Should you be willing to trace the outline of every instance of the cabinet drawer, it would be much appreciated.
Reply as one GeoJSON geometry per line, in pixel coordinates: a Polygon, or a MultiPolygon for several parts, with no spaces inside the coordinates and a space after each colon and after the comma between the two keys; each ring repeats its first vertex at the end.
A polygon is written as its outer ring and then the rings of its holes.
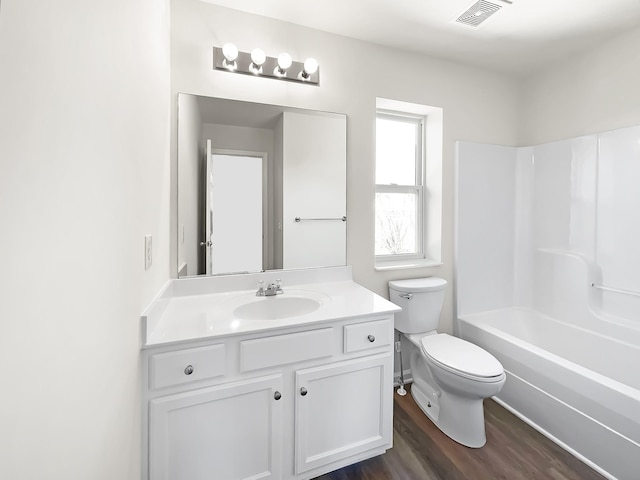
{"type": "Polygon", "coordinates": [[[393,342],[393,330],[390,320],[387,319],[383,320],[344,326],[344,349],[345,353],[354,352],[367,349],[371,349],[389,345],[393,342]]]}
{"type": "Polygon", "coordinates": [[[152,355],[150,361],[150,389],[156,389],[209,378],[224,375],[226,368],[226,356],[224,344],[215,345],[163,353],[152,355]]]}
{"type": "Polygon", "coordinates": [[[241,371],[247,371],[329,356],[333,353],[333,327],[315,330],[251,340],[241,341],[241,371]]]}

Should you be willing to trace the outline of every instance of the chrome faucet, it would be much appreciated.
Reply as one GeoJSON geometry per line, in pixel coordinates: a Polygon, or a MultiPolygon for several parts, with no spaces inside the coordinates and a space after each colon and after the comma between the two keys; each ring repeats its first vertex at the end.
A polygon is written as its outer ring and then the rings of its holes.
{"type": "Polygon", "coordinates": [[[278,278],[275,283],[271,283],[265,288],[264,281],[258,281],[258,289],[255,296],[273,296],[278,295],[284,293],[282,287],[282,281],[278,278]]]}

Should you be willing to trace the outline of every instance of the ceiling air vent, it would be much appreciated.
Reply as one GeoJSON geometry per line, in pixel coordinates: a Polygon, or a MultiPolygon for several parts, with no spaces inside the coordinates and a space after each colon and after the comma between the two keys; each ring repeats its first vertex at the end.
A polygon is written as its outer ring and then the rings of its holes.
{"type": "Polygon", "coordinates": [[[484,0],[481,0],[473,5],[456,19],[456,22],[463,23],[474,27],[478,26],[501,8],[501,6],[484,0]]]}

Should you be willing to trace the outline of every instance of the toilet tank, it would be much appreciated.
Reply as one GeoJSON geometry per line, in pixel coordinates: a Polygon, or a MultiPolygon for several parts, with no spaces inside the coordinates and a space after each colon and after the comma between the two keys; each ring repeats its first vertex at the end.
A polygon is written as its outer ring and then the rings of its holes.
{"type": "Polygon", "coordinates": [[[395,328],[402,333],[420,333],[432,331],[437,329],[445,295],[446,280],[438,277],[428,277],[415,279],[389,281],[389,295],[390,301],[401,307],[402,311],[395,314],[395,328]]]}

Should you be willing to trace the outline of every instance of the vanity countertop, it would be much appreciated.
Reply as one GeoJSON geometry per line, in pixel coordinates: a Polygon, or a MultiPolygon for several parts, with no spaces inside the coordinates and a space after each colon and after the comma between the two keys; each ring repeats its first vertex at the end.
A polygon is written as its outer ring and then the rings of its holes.
{"type": "MultiPolygon", "coordinates": [[[[220,288],[213,288],[211,293],[202,290],[202,282],[197,285],[196,293],[184,291],[184,283],[179,285],[183,291],[173,288],[167,288],[149,307],[142,315],[143,329],[143,349],[179,342],[202,340],[212,337],[220,337],[279,329],[283,328],[372,315],[393,313],[402,310],[398,306],[365,288],[340,273],[332,279],[321,275],[318,282],[304,278],[297,278],[293,275],[286,279],[283,287],[284,293],[275,297],[261,297],[258,301],[276,301],[287,296],[309,295],[320,300],[320,306],[314,311],[300,315],[283,318],[250,320],[236,316],[234,310],[243,303],[256,301],[255,288],[220,291],[220,288]]],[[[243,280],[244,285],[264,278],[266,274],[255,274],[243,280]]]]}

